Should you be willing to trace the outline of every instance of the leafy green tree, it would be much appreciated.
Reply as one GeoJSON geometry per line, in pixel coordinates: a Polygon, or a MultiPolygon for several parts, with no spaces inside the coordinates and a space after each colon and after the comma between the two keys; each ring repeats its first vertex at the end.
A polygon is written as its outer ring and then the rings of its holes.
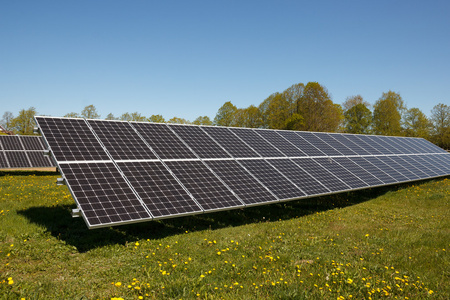
{"type": "Polygon", "coordinates": [[[130,113],[126,112],[127,113],[123,113],[119,118],[119,120],[126,121],[132,121],[132,115],[130,113]]]}
{"type": "Polygon", "coordinates": [[[239,127],[254,128],[258,128],[262,126],[261,116],[259,110],[256,106],[252,105],[248,106],[250,107],[239,109],[237,110],[234,115],[234,120],[232,126],[239,127]]]}
{"type": "Polygon", "coordinates": [[[11,130],[11,122],[14,118],[14,116],[12,112],[8,111],[6,111],[3,115],[1,122],[1,125],[7,130],[11,130]]]}
{"type": "Polygon", "coordinates": [[[177,124],[189,124],[191,123],[187,120],[183,118],[175,117],[174,117],[170,119],[169,118],[168,123],[177,124]]]}
{"type": "Polygon", "coordinates": [[[268,110],[266,112],[266,117],[268,128],[277,129],[285,129],[286,122],[291,115],[291,104],[287,100],[284,94],[279,93],[275,93],[270,102],[268,106],[268,110]]]}
{"type": "Polygon", "coordinates": [[[373,129],[375,134],[396,136],[402,134],[401,122],[402,114],[405,109],[403,100],[399,94],[392,91],[388,91],[387,93],[383,93],[381,98],[377,100],[374,106],[373,117],[373,129]]]}
{"type": "Polygon", "coordinates": [[[30,107],[30,108],[26,110],[24,109],[20,110],[19,115],[11,120],[11,127],[13,131],[17,134],[26,135],[32,135],[35,124],[34,117],[37,113],[35,108],[34,107],[30,107]]]}
{"type": "Polygon", "coordinates": [[[425,114],[418,108],[411,108],[405,111],[403,118],[403,123],[404,129],[406,136],[415,137],[421,137],[427,139],[429,138],[430,134],[431,127],[431,123],[425,114]]]}
{"type": "Polygon", "coordinates": [[[74,112],[69,112],[71,113],[66,113],[68,114],[64,115],[64,117],[71,118],[80,118],[80,115],[79,114],[74,112]]]}
{"type": "Polygon", "coordinates": [[[372,122],[372,113],[364,103],[360,102],[349,109],[345,111],[344,115],[345,119],[345,132],[356,134],[369,134],[372,122]]]}
{"type": "Polygon", "coordinates": [[[131,114],[131,121],[147,121],[147,118],[139,113],[138,112],[134,112],[132,113],[131,114]]]}
{"type": "Polygon", "coordinates": [[[450,149],[450,106],[440,103],[433,107],[431,114],[431,119],[433,127],[433,140],[436,144],[445,149],[450,149]]]}
{"type": "Polygon", "coordinates": [[[158,114],[159,115],[151,115],[148,119],[148,121],[156,123],[165,123],[165,120],[163,116],[158,114]]]}
{"type": "Polygon", "coordinates": [[[291,130],[302,130],[302,129],[304,126],[304,119],[300,114],[296,113],[293,113],[285,122],[285,124],[284,129],[291,130]]]}
{"type": "Polygon", "coordinates": [[[294,120],[298,120],[298,116],[293,116],[293,114],[300,114],[300,110],[298,105],[301,97],[302,97],[304,92],[305,86],[303,83],[297,83],[299,84],[295,84],[288,88],[283,92],[285,99],[289,102],[290,106],[290,116],[291,122],[294,120]]]}
{"type": "Polygon", "coordinates": [[[212,125],[213,123],[209,117],[207,116],[199,116],[199,117],[195,119],[192,123],[192,124],[199,125],[212,125]]]}
{"type": "Polygon", "coordinates": [[[360,95],[356,95],[354,96],[347,97],[342,106],[344,111],[344,113],[349,110],[353,107],[359,104],[363,104],[365,107],[369,109],[371,104],[366,101],[364,101],[363,97],[360,95]]]}
{"type": "Polygon", "coordinates": [[[229,101],[225,103],[219,109],[215,117],[213,122],[215,125],[222,126],[232,126],[233,121],[234,117],[234,113],[237,111],[237,107],[234,105],[229,101]]]}
{"type": "Polygon", "coordinates": [[[110,113],[106,116],[105,120],[116,120],[116,117],[111,113],[110,113]]]}
{"type": "Polygon", "coordinates": [[[90,119],[96,119],[100,118],[100,116],[97,111],[97,110],[94,105],[88,105],[82,110],[81,115],[83,118],[90,119]]]}

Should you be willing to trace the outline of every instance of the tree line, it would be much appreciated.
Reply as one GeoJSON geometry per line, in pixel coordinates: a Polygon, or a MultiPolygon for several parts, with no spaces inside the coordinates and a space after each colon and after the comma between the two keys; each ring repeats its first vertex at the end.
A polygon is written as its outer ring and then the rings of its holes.
{"type": "MultiPolygon", "coordinates": [[[[177,117],[165,120],[163,116],[158,114],[147,117],[138,112],[124,113],[116,118],[111,112],[104,119],[111,120],[161,122],[187,124],[228,126],[233,127],[262,128],[327,132],[341,132],[359,134],[372,134],[417,137],[425,138],[446,149],[450,149],[450,106],[440,103],[433,107],[429,118],[418,108],[407,108],[400,94],[392,91],[383,92],[380,98],[372,105],[363,99],[362,95],[350,96],[341,104],[334,103],[327,89],[322,85],[316,82],[308,82],[306,85],[302,83],[295,84],[283,91],[274,93],[261,102],[258,106],[252,105],[246,108],[238,108],[229,101],[224,103],[218,110],[215,117],[212,121],[208,116],[200,116],[191,122],[185,119],[177,117]]],[[[35,107],[27,109],[22,109],[16,117],[9,111],[4,113],[1,123],[5,128],[19,134],[32,134],[34,125],[33,117],[37,114],[35,107]]],[[[99,119],[100,115],[94,105],[84,107],[80,114],[74,112],[68,113],[63,117],[80,117],[90,119],[99,119]]]]}

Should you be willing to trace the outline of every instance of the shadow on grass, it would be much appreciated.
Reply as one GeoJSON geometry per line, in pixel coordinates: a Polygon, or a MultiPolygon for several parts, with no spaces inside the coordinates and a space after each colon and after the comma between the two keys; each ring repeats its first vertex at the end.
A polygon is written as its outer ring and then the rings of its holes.
{"type": "Polygon", "coordinates": [[[56,171],[40,170],[0,170],[0,177],[3,176],[27,176],[31,175],[38,176],[48,176],[59,175],[60,173],[56,171]]]}
{"type": "Polygon", "coordinates": [[[413,184],[417,185],[423,181],[356,191],[311,198],[241,209],[189,216],[163,220],[90,230],[86,226],[82,218],[72,218],[71,211],[76,205],[62,205],[54,207],[33,207],[17,212],[34,223],[44,226],[55,237],[64,241],[68,244],[74,246],[81,252],[85,252],[97,247],[116,244],[123,244],[142,239],[158,239],[173,235],[209,229],[213,230],[228,227],[239,226],[252,223],[277,221],[290,219],[336,208],[341,208],[371,200],[389,191],[393,191],[413,184]]]}

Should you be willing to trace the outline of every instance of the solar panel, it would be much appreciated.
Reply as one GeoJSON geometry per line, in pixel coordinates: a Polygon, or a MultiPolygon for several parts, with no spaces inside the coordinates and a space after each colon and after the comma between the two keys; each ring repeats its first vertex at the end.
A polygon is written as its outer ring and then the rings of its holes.
{"type": "Polygon", "coordinates": [[[241,166],[240,166],[238,162],[230,160],[217,160],[213,161],[207,161],[206,164],[230,187],[246,205],[258,204],[278,201],[278,199],[272,194],[256,179],[241,166]]]}
{"type": "Polygon", "coordinates": [[[42,138],[39,136],[19,136],[22,143],[24,147],[24,150],[41,150],[41,151],[46,149],[43,144],[42,142],[42,138]]]}
{"type": "Polygon", "coordinates": [[[31,164],[25,152],[23,151],[5,151],[5,154],[7,159],[9,163],[9,167],[12,168],[30,168],[31,164]]]}
{"type": "Polygon", "coordinates": [[[237,136],[231,132],[228,128],[222,127],[212,127],[206,126],[201,128],[206,131],[210,137],[211,137],[218,143],[235,158],[239,158],[260,157],[260,155],[254,151],[247,145],[237,136]]]}
{"type": "Polygon", "coordinates": [[[240,160],[244,167],[260,181],[274,194],[281,200],[293,198],[298,198],[307,195],[302,191],[282,174],[265,160],[263,159],[257,159],[255,160],[240,160]]]}
{"type": "Polygon", "coordinates": [[[200,158],[231,158],[231,156],[229,155],[202,130],[199,126],[183,125],[168,125],[200,158]]]}
{"type": "Polygon", "coordinates": [[[161,159],[186,159],[197,158],[192,152],[173,132],[166,124],[157,123],[137,122],[131,122],[131,124],[139,133],[145,141],[157,154],[161,159]]]}
{"type": "Polygon", "coordinates": [[[282,136],[276,131],[272,130],[268,130],[258,129],[260,130],[255,130],[255,131],[270,143],[287,156],[290,157],[301,157],[306,156],[306,154],[282,136]]]}
{"type": "Polygon", "coordinates": [[[4,169],[9,168],[9,165],[5,156],[5,154],[2,150],[0,153],[0,169],[4,169]]]}
{"type": "Polygon", "coordinates": [[[48,156],[44,156],[42,151],[28,151],[27,154],[31,164],[31,167],[42,168],[55,167],[48,156]]]}
{"type": "Polygon", "coordinates": [[[84,161],[109,160],[108,155],[102,147],[100,143],[90,129],[84,119],[55,118],[43,117],[35,117],[43,136],[47,141],[51,148],[52,154],[58,161],[84,161]]]}
{"type": "Polygon", "coordinates": [[[255,151],[262,157],[285,157],[285,155],[280,151],[268,142],[258,134],[252,129],[230,128],[231,131],[238,136],[255,151]]]}
{"type": "Polygon", "coordinates": [[[93,228],[245,207],[327,194],[443,176],[450,174],[450,154],[422,139],[414,138],[286,131],[282,130],[257,129],[133,122],[90,120],[69,118],[35,117],[46,143],[28,138],[18,138],[19,144],[10,139],[0,139],[0,166],[47,165],[51,161],[42,155],[44,144],[48,145],[88,227],[93,228]],[[19,146],[23,147],[15,150],[4,150],[19,146]]]}
{"type": "Polygon", "coordinates": [[[169,168],[193,196],[200,205],[204,211],[209,211],[232,208],[237,208],[243,206],[243,204],[218,178],[200,161],[167,161],[166,163],[169,168]]]}
{"type": "Polygon", "coordinates": [[[154,162],[119,162],[118,165],[137,193],[155,218],[175,215],[190,214],[203,211],[189,195],[180,184],[170,173],[161,162],[156,161],[154,162]]]}
{"type": "Polygon", "coordinates": [[[0,135],[0,141],[4,150],[23,150],[23,147],[18,137],[19,136],[8,136],[0,135]]]}
{"type": "Polygon", "coordinates": [[[135,159],[133,160],[144,159],[156,159],[156,156],[151,151],[151,150],[134,130],[128,122],[107,121],[93,120],[87,120],[88,124],[92,127],[95,133],[111,155],[113,159],[118,160],[135,159]]]}

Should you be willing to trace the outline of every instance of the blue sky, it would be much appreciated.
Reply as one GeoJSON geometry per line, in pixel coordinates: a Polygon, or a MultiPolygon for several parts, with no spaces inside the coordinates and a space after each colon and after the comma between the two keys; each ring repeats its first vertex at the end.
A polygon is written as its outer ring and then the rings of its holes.
{"type": "Polygon", "coordinates": [[[21,108],[35,107],[39,114],[61,116],[69,112],[79,112],[87,105],[94,104],[103,118],[110,112],[117,116],[125,112],[137,111],[146,116],[161,114],[167,119],[175,116],[193,120],[202,114],[213,118],[223,102],[230,101],[238,107],[257,105],[272,93],[283,90],[295,83],[317,81],[328,89],[335,103],[342,103],[346,97],[358,94],[372,104],[387,90],[399,92],[409,108],[418,107],[428,115],[433,106],[439,103],[450,104],[450,1],[136,1],[1,1],[0,6],[0,117],[7,110],[16,115],[21,108]]]}

